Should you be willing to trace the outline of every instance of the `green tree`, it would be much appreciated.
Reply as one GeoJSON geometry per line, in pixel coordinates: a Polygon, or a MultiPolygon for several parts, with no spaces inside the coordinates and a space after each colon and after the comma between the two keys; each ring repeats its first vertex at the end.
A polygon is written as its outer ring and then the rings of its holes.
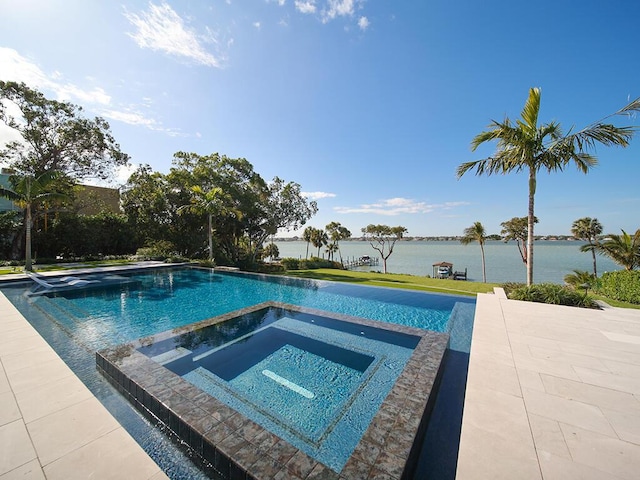
{"type": "Polygon", "coordinates": [[[272,241],[266,245],[262,253],[264,257],[268,257],[272,259],[272,260],[276,259],[279,255],[279,250],[276,244],[272,241]]]}
{"type": "Polygon", "coordinates": [[[115,167],[127,164],[129,157],[121,151],[110,132],[109,124],[100,117],[90,120],[82,116],[82,108],[67,102],[61,102],[47,99],[43,94],[21,83],[0,81],[0,120],[20,134],[23,141],[13,141],[6,144],[0,151],[0,161],[5,161],[17,172],[35,178],[47,171],[59,171],[71,179],[93,178],[106,179],[112,175],[115,167]],[[11,113],[10,103],[19,110],[21,118],[14,117],[11,113]]]}
{"type": "Polygon", "coordinates": [[[597,279],[596,251],[599,241],[599,237],[602,233],[603,227],[597,219],[588,217],[584,217],[574,221],[571,228],[571,232],[574,237],[589,243],[580,247],[580,251],[585,252],[591,251],[592,254],[593,266],[593,274],[597,279]]]}
{"type": "Polygon", "coordinates": [[[564,281],[574,289],[585,289],[585,297],[588,293],[588,290],[594,288],[596,282],[597,276],[586,271],[574,270],[572,274],[568,274],[564,277],[564,281]]]}
{"type": "Polygon", "coordinates": [[[214,256],[213,245],[213,236],[214,232],[213,221],[214,214],[224,215],[227,210],[227,206],[231,200],[229,196],[219,187],[214,187],[208,190],[203,189],[200,185],[196,185],[191,188],[193,195],[191,205],[187,207],[197,213],[206,214],[208,221],[207,235],[208,243],[208,249],[209,261],[213,261],[214,256]]]}
{"type": "Polygon", "coordinates": [[[378,225],[370,224],[361,230],[366,240],[370,242],[372,248],[380,253],[383,260],[383,272],[387,274],[387,260],[393,252],[394,247],[397,240],[402,239],[407,230],[405,227],[400,226],[392,227],[385,225],[378,225]]]}
{"type": "MultiPolygon", "coordinates": [[[[528,221],[528,217],[514,217],[511,219],[501,223],[502,228],[501,233],[504,242],[506,243],[511,240],[515,241],[519,251],[522,261],[526,265],[528,260],[527,249],[527,241],[528,221]]],[[[538,222],[537,218],[534,217],[534,223],[538,222]]]]}
{"type": "Polygon", "coordinates": [[[622,235],[609,234],[597,247],[598,253],[602,254],[608,257],[617,264],[628,270],[632,270],[640,267],[640,228],[632,235],[631,235],[622,230],[622,235]]]}
{"type": "Polygon", "coordinates": [[[61,176],[59,172],[53,171],[47,171],[36,177],[27,175],[17,176],[11,176],[9,181],[14,188],[10,189],[0,186],[0,196],[12,201],[25,210],[24,218],[25,234],[25,270],[32,271],[31,235],[32,225],[32,209],[40,203],[46,200],[67,200],[67,195],[48,190],[61,176]]]}
{"type": "Polygon", "coordinates": [[[315,229],[315,228],[311,226],[307,226],[303,232],[303,236],[302,237],[303,239],[306,243],[306,254],[305,259],[308,259],[309,247],[309,245],[312,239],[313,233],[315,229]]]}
{"type": "MultiPolygon", "coordinates": [[[[519,120],[514,124],[507,118],[502,122],[492,121],[488,130],[477,135],[472,141],[471,146],[473,151],[486,142],[497,140],[497,152],[492,156],[484,159],[461,164],[457,170],[458,179],[468,171],[475,170],[477,175],[505,174],[512,172],[528,171],[529,187],[527,245],[527,284],[531,285],[533,281],[534,203],[537,181],[537,174],[541,169],[550,172],[562,171],[571,163],[575,164],[579,171],[586,173],[598,163],[596,157],[586,152],[597,144],[627,146],[635,130],[631,127],[619,127],[599,121],[577,132],[564,135],[560,125],[555,122],[538,125],[541,93],[539,88],[531,88],[519,120]]],[[[633,103],[615,113],[624,113],[640,109],[640,103],[633,103]]]]}
{"type": "Polygon", "coordinates": [[[328,243],[328,236],[326,232],[322,229],[314,228],[311,238],[311,242],[313,246],[317,248],[317,257],[321,256],[320,255],[320,248],[328,243]]]}
{"type": "Polygon", "coordinates": [[[479,222],[475,222],[472,226],[465,229],[463,233],[463,236],[460,241],[463,245],[467,245],[475,240],[479,243],[481,251],[483,282],[486,283],[486,277],[485,258],[484,245],[487,238],[484,226],[479,222]]]}
{"type": "Polygon", "coordinates": [[[351,237],[351,232],[347,228],[343,226],[338,222],[330,222],[325,228],[332,242],[335,247],[332,247],[332,253],[330,259],[333,260],[333,252],[338,251],[340,258],[341,264],[343,261],[339,247],[339,241],[347,239],[351,237]]]}

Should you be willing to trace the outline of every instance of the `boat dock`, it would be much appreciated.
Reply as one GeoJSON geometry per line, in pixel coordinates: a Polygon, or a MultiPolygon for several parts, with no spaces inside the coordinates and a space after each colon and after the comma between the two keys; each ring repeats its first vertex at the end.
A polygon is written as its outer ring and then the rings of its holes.
{"type": "Polygon", "coordinates": [[[365,255],[360,257],[356,257],[343,259],[342,263],[345,269],[349,269],[354,268],[368,266],[375,266],[379,265],[379,257],[372,257],[365,255]]]}

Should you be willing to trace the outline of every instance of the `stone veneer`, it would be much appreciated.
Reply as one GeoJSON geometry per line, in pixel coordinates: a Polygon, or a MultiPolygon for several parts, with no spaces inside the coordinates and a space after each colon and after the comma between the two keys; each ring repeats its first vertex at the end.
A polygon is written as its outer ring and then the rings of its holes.
{"type": "Polygon", "coordinates": [[[100,351],[96,355],[98,370],[138,409],[149,418],[162,423],[189,446],[205,467],[229,479],[255,480],[270,479],[333,479],[337,480],[366,479],[386,480],[412,478],[439,384],[441,367],[449,338],[447,334],[310,309],[276,302],[267,302],[153,336],[154,341],[208,326],[268,307],[272,307],[320,315],[335,319],[413,335],[421,338],[413,353],[341,472],[337,473],[246,417],[139,352],[137,348],[150,340],[146,339],[100,351]]]}

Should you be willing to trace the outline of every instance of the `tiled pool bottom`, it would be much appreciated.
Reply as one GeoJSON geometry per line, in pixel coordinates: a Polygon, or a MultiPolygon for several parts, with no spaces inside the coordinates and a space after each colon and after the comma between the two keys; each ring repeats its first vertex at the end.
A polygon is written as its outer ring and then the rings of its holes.
{"type": "MultiPolygon", "coordinates": [[[[98,369],[141,411],[163,422],[191,447],[193,451],[226,477],[247,479],[280,478],[302,479],[310,475],[314,478],[411,478],[437,388],[441,363],[448,340],[448,335],[402,326],[387,324],[270,302],[146,339],[139,342],[98,352],[98,369]],[[265,307],[318,315],[333,321],[346,322],[357,330],[383,331],[416,338],[418,342],[414,349],[392,347],[390,350],[409,351],[403,360],[393,359],[406,364],[395,381],[389,380],[389,388],[380,395],[379,406],[366,421],[355,441],[356,447],[348,447],[347,455],[336,463],[334,456],[319,457],[305,445],[283,431],[278,418],[271,418],[271,424],[255,416],[243,402],[230,402],[220,391],[219,381],[201,385],[216,396],[210,395],[169,370],[139,351],[186,332],[196,338],[202,326],[217,324],[261,310],[265,307]]],[[[338,411],[373,401],[366,383],[356,388],[358,395],[345,394],[346,399],[332,407],[338,411]],[[358,400],[362,391],[366,400],[358,400]]],[[[316,439],[333,434],[339,439],[348,436],[349,425],[340,427],[339,422],[314,431],[298,432],[316,439]]],[[[356,345],[343,345],[366,356],[367,349],[378,348],[373,344],[367,344],[371,339],[353,340],[354,335],[344,334],[342,338],[350,338],[356,345]]],[[[331,333],[312,325],[298,326],[306,336],[313,335],[317,338],[331,333]]],[[[374,363],[363,370],[366,378],[381,370],[387,370],[374,363]]],[[[297,393],[322,394],[313,387],[297,393]]],[[[256,368],[259,373],[271,370],[262,365],[256,368]]],[[[283,353],[279,348],[274,348],[277,357],[283,353]]],[[[258,404],[256,410],[264,410],[266,406],[258,404]]],[[[282,321],[292,323],[286,316],[282,321]]],[[[351,417],[350,410],[344,416],[351,417]]]]}

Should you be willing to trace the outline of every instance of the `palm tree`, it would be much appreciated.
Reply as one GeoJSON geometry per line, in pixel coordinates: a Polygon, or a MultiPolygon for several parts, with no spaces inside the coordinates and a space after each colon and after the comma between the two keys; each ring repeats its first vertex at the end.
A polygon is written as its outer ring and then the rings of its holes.
{"type": "Polygon", "coordinates": [[[24,224],[25,230],[25,270],[32,271],[31,233],[33,220],[32,219],[32,209],[39,204],[47,200],[64,200],[69,197],[64,194],[49,191],[54,183],[58,181],[63,175],[56,171],[47,171],[37,176],[28,175],[18,176],[11,176],[10,179],[13,189],[9,189],[0,185],[0,196],[12,201],[25,210],[24,224]]]}
{"type": "MultiPolygon", "coordinates": [[[[335,246],[333,252],[338,251],[340,258],[340,262],[343,263],[343,261],[340,250],[339,245],[339,240],[345,240],[351,237],[351,232],[347,228],[343,226],[338,222],[330,222],[325,228],[328,233],[330,238],[335,246]]],[[[333,259],[333,254],[330,258],[333,259]]]]}
{"type": "Polygon", "coordinates": [[[599,221],[588,217],[584,217],[574,221],[571,228],[571,232],[574,237],[589,243],[580,247],[581,252],[591,251],[593,259],[593,274],[597,279],[596,250],[599,241],[598,236],[602,234],[603,228],[599,221]]]}
{"type": "Polygon", "coordinates": [[[607,238],[600,243],[597,248],[598,252],[608,257],[617,264],[623,267],[627,270],[631,270],[640,267],[640,228],[633,235],[629,235],[623,230],[621,235],[610,234],[607,238]]]}
{"type": "MultiPolygon", "coordinates": [[[[562,171],[569,163],[574,163],[580,172],[586,173],[597,164],[597,158],[584,150],[594,148],[596,144],[627,146],[635,130],[631,127],[619,127],[599,121],[575,133],[564,135],[559,123],[554,122],[538,125],[541,93],[540,88],[531,88],[520,118],[514,124],[507,118],[502,122],[492,121],[488,130],[477,135],[472,141],[471,146],[474,152],[482,143],[497,140],[497,150],[494,156],[479,160],[461,164],[457,169],[458,179],[467,172],[475,169],[477,175],[504,174],[514,172],[527,171],[529,181],[527,247],[527,284],[531,285],[533,281],[534,203],[538,170],[545,170],[551,172],[562,171]]],[[[636,100],[613,115],[640,110],[640,103],[636,100]]]]}
{"type": "Polygon", "coordinates": [[[328,243],[328,236],[326,232],[322,229],[314,229],[312,233],[311,242],[317,249],[317,256],[320,257],[320,248],[328,243]]]}
{"type": "Polygon", "coordinates": [[[486,235],[484,226],[479,222],[475,222],[472,226],[465,229],[462,237],[460,241],[463,245],[467,245],[475,240],[479,243],[481,250],[482,266],[483,282],[486,283],[485,255],[484,250],[484,245],[487,238],[486,235]]]}
{"type": "Polygon", "coordinates": [[[328,260],[333,261],[334,253],[339,250],[338,244],[334,242],[326,244],[326,251],[328,255],[328,260]]]}
{"type": "Polygon", "coordinates": [[[305,259],[308,259],[309,249],[309,243],[311,242],[315,228],[310,226],[307,226],[303,232],[303,237],[302,235],[303,240],[307,243],[306,254],[305,259]]]}
{"type": "Polygon", "coordinates": [[[227,210],[226,206],[229,200],[229,196],[219,187],[214,187],[208,190],[204,189],[197,185],[190,188],[193,195],[191,204],[185,207],[196,213],[202,213],[207,215],[208,219],[208,241],[209,261],[213,261],[213,214],[224,214],[227,210]]]}

